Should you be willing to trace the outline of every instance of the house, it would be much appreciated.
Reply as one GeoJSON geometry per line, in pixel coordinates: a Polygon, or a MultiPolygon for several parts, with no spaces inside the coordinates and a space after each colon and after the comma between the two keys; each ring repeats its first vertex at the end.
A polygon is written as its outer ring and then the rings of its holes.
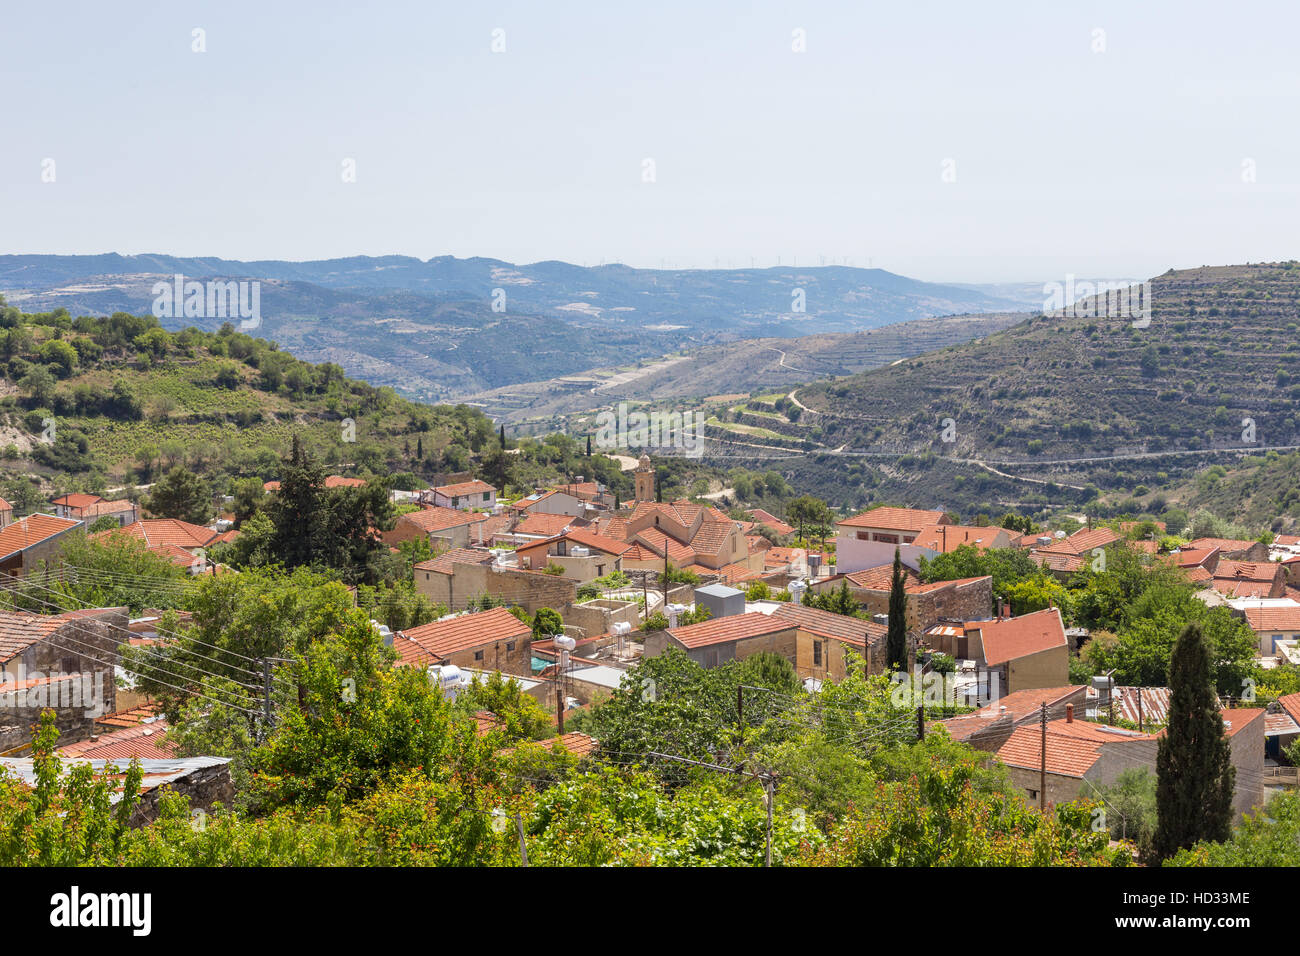
{"type": "MultiPolygon", "coordinates": [[[[905,568],[904,573],[908,631],[914,633],[925,631],[944,621],[959,622],[984,619],[990,616],[993,607],[992,578],[988,576],[923,583],[915,573],[905,568]]],[[[809,588],[816,593],[827,593],[839,589],[841,580],[848,583],[851,595],[871,615],[888,615],[892,585],[892,565],[884,566],[818,581],[809,588]]]]}
{"type": "Polygon", "coordinates": [[[392,530],[380,534],[381,539],[390,546],[395,546],[404,541],[425,537],[435,551],[450,548],[463,548],[473,544],[483,545],[487,541],[486,526],[488,515],[464,510],[433,506],[426,506],[422,510],[401,515],[396,520],[392,530]]]}
{"type": "Polygon", "coordinates": [[[811,642],[807,642],[801,657],[797,625],[791,621],[757,611],[649,633],[645,640],[645,657],[654,657],[663,654],[668,647],[678,648],[703,667],[715,667],[728,661],[742,659],[764,650],[778,654],[791,662],[801,677],[811,675],[813,650],[811,642]]]}
{"type": "Polygon", "coordinates": [[[1281,696],[1274,705],[1270,705],[1266,719],[1266,757],[1276,760],[1280,752],[1291,746],[1300,736],[1300,693],[1281,696]],[[1291,722],[1289,726],[1282,721],[1282,716],[1291,722]]]}
{"type": "Polygon", "coordinates": [[[801,676],[821,679],[840,680],[847,676],[849,659],[846,651],[851,650],[866,658],[868,674],[887,673],[887,628],[875,622],[834,613],[791,602],[782,602],[770,613],[774,619],[796,625],[799,650],[804,658],[810,661],[807,674],[799,670],[801,676]],[[805,645],[810,647],[811,653],[806,652],[805,645]]]}
{"type": "Polygon", "coordinates": [[[933,721],[929,726],[942,726],[955,739],[964,741],[981,750],[996,751],[1008,739],[1015,728],[1028,724],[1039,725],[1044,706],[1050,721],[1066,717],[1067,705],[1072,708],[1071,714],[1083,714],[1086,701],[1087,685],[1064,685],[1057,687],[1023,690],[1003,696],[973,713],[933,721]]]}
{"type": "Polygon", "coordinates": [[[1241,600],[1228,602],[1237,615],[1245,618],[1258,641],[1258,652],[1261,657],[1277,657],[1277,645],[1280,640],[1300,639],[1300,604],[1288,598],[1270,599],[1241,600]]]}
{"type": "Polygon", "coordinates": [[[3,529],[13,522],[14,518],[14,513],[12,505],[4,499],[0,497],[0,529],[3,529]]]}
{"type": "Polygon", "coordinates": [[[683,499],[669,503],[640,501],[629,515],[614,515],[599,522],[600,534],[635,546],[623,555],[623,567],[630,569],[662,570],[665,556],[680,569],[696,564],[707,573],[741,562],[754,570],[761,570],[760,558],[756,555],[751,558],[748,541],[740,524],[713,507],[698,505],[683,499]]]}
{"type": "Polygon", "coordinates": [[[481,509],[492,510],[496,504],[497,488],[478,479],[449,485],[440,486],[433,489],[432,504],[437,507],[467,510],[481,509]]]}
{"type": "Polygon", "coordinates": [[[570,529],[552,537],[517,547],[516,552],[521,568],[541,571],[551,565],[563,569],[563,576],[579,582],[587,582],[622,569],[622,556],[632,548],[629,544],[586,529],[570,529]]]}
{"type": "Polygon", "coordinates": [[[1065,537],[1054,539],[1044,536],[1030,550],[1030,558],[1061,581],[1066,580],[1100,555],[1104,549],[1122,541],[1120,535],[1108,528],[1085,528],[1065,537]]]}
{"type": "Polygon", "coordinates": [[[415,564],[413,569],[415,588],[435,603],[440,603],[453,610],[463,610],[475,599],[487,595],[521,607],[531,614],[544,606],[563,611],[576,600],[577,583],[573,579],[518,567],[510,556],[473,548],[455,548],[432,559],[415,564]]]}
{"type": "Polygon", "coordinates": [[[126,608],[106,608],[42,615],[25,612],[0,611],[0,754],[29,742],[32,728],[45,706],[55,710],[57,728],[66,739],[74,740],[91,735],[96,717],[115,711],[117,690],[115,676],[121,642],[129,637],[126,608]]]}
{"type": "Polygon", "coordinates": [[[501,606],[484,611],[464,613],[397,632],[394,638],[394,646],[403,660],[414,660],[425,654],[429,664],[450,664],[465,668],[490,668],[513,674],[531,676],[531,660],[529,650],[531,629],[512,613],[501,606]]]}
{"type": "Polygon", "coordinates": [[[126,525],[138,519],[139,515],[138,506],[129,500],[123,499],[109,501],[100,496],[91,494],[73,493],[53,498],[52,503],[56,516],[83,521],[89,526],[102,517],[109,516],[117,520],[120,525],[126,525]]]}
{"type": "Polygon", "coordinates": [[[578,495],[559,490],[546,490],[535,492],[510,504],[511,510],[522,515],[545,514],[560,514],[572,517],[586,517],[597,511],[591,503],[578,495]]]}
{"type": "Polygon", "coordinates": [[[912,543],[918,547],[935,554],[946,554],[962,546],[972,546],[979,550],[1013,547],[1013,534],[1017,540],[1019,535],[1002,528],[993,526],[967,526],[943,523],[927,526],[918,532],[912,543]]]}
{"type": "Polygon", "coordinates": [[[953,657],[975,661],[978,667],[997,673],[1003,693],[1012,694],[1021,690],[1063,686],[1069,683],[1069,651],[1063,623],[1058,608],[1047,609],[1018,617],[968,622],[963,636],[954,638],[953,657]]]}
{"type": "Polygon", "coordinates": [[[868,569],[892,562],[896,547],[913,566],[916,557],[923,549],[912,545],[920,532],[938,525],[951,523],[943,512],[880,506],[836,523],[837,570],[844,573],[868,569]]]}
{"type": "MultiPolygon", "coordinates": [[[[1042,728],[1031,720],[1016,728],[1006,742],[996,750],[998,759],[1007,766],[1012,780],[1029,802],[1038,804],[1043,767],[1046,763],[1047,805],[1055,805],[1079,798],[1096,798],[1098,788],[1114,784],[1125,770],[1139,766],[1154,774],[1159,741],[1165,731],[1147,734],[1074,719],[1072,707],[1067,706],[1066,719],[1048,720],[1045,753],[1042,728]]],[[[1230,758],[1236,772],[1233,808],[1238,815],[1249,813],[1264,799],[1262,781],[1265,746],[1265,709],[1222,710],[1225,734],[1230,741],[1230,758]]]]}
{"type": "Polygon", "coordinates": [[[1258,562],[1221,559],[1212,573],[1211,589],[1230,598],[1280,598],[1285,596],[1287,581],[1286,573],[1282,564],[1265,560],[1258,562]]]}
{"type": "Polygon", "coordinates": [[[745,512],[751,519],[754,525],[764,525],[781,536],[794,534],[795,528],[763,509],[753,509],[745,512]]]}
{"type": "Polygon", "coordinates": [[[126,535],[142,541],[150,552],[179,567],[186,567],[193,576],[213,572],[216,567],[207,558],[205,550],[231,537],[239,532],[218,532],[213,529],[177,519],[139,519],[119,528],[95,533],[91,538],[100,539],[108,535],[126,535]]]}
{"type": "MultiPolygon", "coordinates": [[[[235,793],[230,771],[230,758],[202,756],[188,758],[146,759],[139,761],[143,774],[140,799],[129,818],[128,825],[132,827],[144,826],[157,818],[159,798],[163,793],[172,793],[185,797],[192,813],[197,810],[210,811],[217,802],[228,808],[232,803],[235,793]]],[[[87,765],[97,774],[106,771],[115,776],[123,776],[130,770],[131,758],[92,759],[74,757],[63,761],[59,771],[66,774],[75,765],[87,765]]],[[[28,786],[34,786],[37,780],[35,759],[30,758],[0,757],[0,765],[28,786]]],[[[119,793],[110,798],[115,803],[121,798],[119,793]]]]}
{"type": "Polygon", "coordinates": [[[556,514],[539,512],[526,514],[516,524],[509,534],[517,540],[523,538],[535,539],[548,538],[561,534],[582,519],[564,513],[556,514]]]}
{"type": "Polygon", "coordinates": [[[157,720],[92,736],[85,740],[58,748],[62,757],[79,757],[87,759],[128,759],[136,758],[141,760],[168,759],[177,756],[178,744],[166,739],[167,721],[159,717],[157,720]]]}
{"type": "Polygon", "coordinates": [[[74,530],[85,527],[82,520],[36,513],[13,522],[0,530],[0,574],[7,574],[12,577],[24,576],[40,563],[50,561],[59,551],[65,535],[74,530]]]}
{"type": "Polygon", "coordinates": [[[1269,560],[1269,547],[1261,542],[1239,539],[1206,538],[1193,539],[1187,547],[1193,550],[1216,548],[1220,553],[1221,557],[1236,561],[1257,562],[1265,562],[1269,560]]]}

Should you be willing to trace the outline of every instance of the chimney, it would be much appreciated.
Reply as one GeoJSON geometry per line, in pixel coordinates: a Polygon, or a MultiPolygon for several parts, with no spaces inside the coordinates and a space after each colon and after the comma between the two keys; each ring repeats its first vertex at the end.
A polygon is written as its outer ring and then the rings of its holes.
{"type": "Polygon", "coordinates": [[[1073,723],[1073,718],[1074,706],[1071,702],[1066,705],[1066,723],[1073,723]]]}

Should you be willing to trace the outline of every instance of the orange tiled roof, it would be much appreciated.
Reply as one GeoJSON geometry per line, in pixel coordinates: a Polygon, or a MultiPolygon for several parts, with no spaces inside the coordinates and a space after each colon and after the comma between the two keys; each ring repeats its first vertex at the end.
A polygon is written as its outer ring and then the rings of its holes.
{"type": "Polygon", "coordinates": [[[432,559],[416,563],[413,567],[416,570],[430,571],[450,575],[454,573],[454,564],[480,564],[491,559],[491,553],[485,549],[467,548],[455,548],[447,551],[432,559]]]}
{"type": "Polygon", "coordinates": [[[941,523],[945,520],[944,512],[880,506],[837,522],[839,526],[849,527],[878,528],[890,531],[917,532],[928,526],[941,523]]]}
{"type": "Polygon", "coordinates": [[[403,636],[419,645],[424,650],[439,657],[444,657],[455,652],[477,648],[500,641],[527,639],[531,633],[531,629],[503,607],[497,607],[490,610],[464,614],[445,620],[432,622],[399,632],[403,636]]]}
{"type": "MultiPolygon", "coordinates": [[[[889,591],[892,587],[893,568],[892,563],[860,571],[848,573],[845,575],[851,586],[865,590],[880,591],[889,591]]],[[[919,575],[904,564],[903,571],[905,587],[910,587],[921,583],[919,575]]]]}
{"type": "Polygon", "coordinates": [[[97,739],[83,741],[60,748],[60,755],[67,757],[79,757],[87,759],[168,759],[176,756],[177,744],[164,739],[168,724],[164,719],[153,722],[124,728],[100,735],[97,739]]]}
{"type": "Polygon", "coordinates": [[[1053,543],[1053,544],[1036,549],[1040,553],[1051,553],[1077,555],[1089,553],[1095,548],[1104,547],[1120,540],[1120,535],[1108,528],[1102,527],[1091,529],[1083,529],[1053,543]]]}
{"type": "Polygon", "coordinates": [[[1253,631],[1300,631],[1300,605],[1293,607],[1279,607],[1247,608],[1242,612],[1253,631]]]}
{"type": "Polygon", "coordinates": [[[528,513],[524,519],[520,521],[514,530],[517,534],[551,536],[560,534],[576,520],[573,516],[562,514],[534,513],[528,513]]]}
{"type": "Polygon", "coordinates": [[[1050,608],[1018,617],[1001,620],[981,621],[968,624],[968,631],[980,630],[984,651],[984,658],[987,665],[992,666],[1056,647],[1066,647],[1066,638],[1063,624],[1058,608],[1050,608]]]}
{"type": "Polygon", "coordinates": [[[667,633],[687,648],[691,649],[793,629],[795,625],[789,621],[759,612],[750,612],[742,614],[713,619],[694,624],[668,629],[667,633]]]}
{"type": "Polygon", "coordinates": [[[1000,527],[990,526],[986,527],[939,524],[928,525],[919,531],[912,543],[917,546],[944,553],[948,553],[963,545],[968,545],[983,549],[994,547],[994,543],[999,537],[1004,542],[1003,546],[1010,546],[1010,533],[1000,527]]]}
{"type": "Polygon", "coordinates": [[[1282,709],[1287,713],[1298,723],[1300,723],[1300,693],[1286,695],[1278,698],[1278,702],[1282,709]]]}
{"type": "Polygon", "coordinates": [[[8,557],[65,532],[84,525],[80,520],[59,518],[52,515],[36,513],[15,521],[0,531],[0,558],[8,557]]]}
{"type": "Polygon", "coordinates": [[[1004,710],[1016,722],[1039,714],[1041,705],[1045,703],[1050,717],[1061,717],[1066,699],[1078,695],[1080,705],[1075,708],[1076,720],[1083,717],[1083,705],[1086,701],[1087,685],[1066,685],[1058,687],[1022,690],[1004,696],[975,712],[978,717],[985,718],[999,716],[1004,710]]]}
{"type": "Polygon", "coordinates": [[[212,544],[219,535],[212,529],[176,519],[168,518],[140,519],[117,529],[112,529],[98,534],[126,534],[142,540],[151,548],[171,544],[184,549],[203,547],[212,544]]]}
{"type": "Polygon", "coordinates": [[[434,488],[434,492],[445,497],[461,497],[476,494],[481,494],[496,491],[495,487],[483,481],[476,479],[470,481],[447,485],[434,488]]]}
{"type": "Polygon", "coordinates": [[[488,516],[484,514],[437,506],[427,506],[420,511],[407,513],[399,519],[410,522],[426,532],[442,531],[468,524],[472,524],[486,520],[488,516]]]}
{"type": "MultiPolygon", "coordinates": [[[[1069,721],[1062,719],[1047,722],[1046,769],[1048,773],[1073,777],[1083,777],[1096,762],[1104,744],[1130,740],[1153,739],[1152,735],[1118,732],[1079,720],[1069,721]]],[[[997,756],[1004,764],[1025,769],[1040,770],[1043,760],[1042,728],[1030,722],[1015,729],[1008,740],[998,749],[997,756]]]]}
{"type": "Polygon", "coordinates": [[[45,615],[22,612],[0,611],[0,662],[8,661],[33,644],[47,637],[60,627],[84,615],[73,612],[68,612],[58,615],[45,615]]]}
{"type": "Polygon", "coordinates": [[[872,621],[834,613],[790,602],[780,604],[772,613],[772,617],[794,624],[803,630],[818,636],[840,640],[859,648],[864,647],[867,642],[874,643],[887,637],[887,628],[872,621]]]}

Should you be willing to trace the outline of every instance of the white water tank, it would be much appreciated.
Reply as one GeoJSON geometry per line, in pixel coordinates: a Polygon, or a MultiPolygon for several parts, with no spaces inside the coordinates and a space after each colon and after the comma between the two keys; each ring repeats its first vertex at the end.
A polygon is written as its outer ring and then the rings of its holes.
{"type": "Polygon", "coordinates": [[[631,624],[627,622],[615,622],[610,630],[616,637],[616,647],[618,656],[623,657],[625,648],[625,637],[631,630],[631,624]]]}
{"type": "Polygon", "coordinates": [[[380,636],[385,646],[392,647],[394,638],[391,629],[386,625],[376,620],[372,619],[371,624],[380,636]]]}
{"type": "Polygon", "coordinates": [[[665,609],[669,622],[669,626],[674,628],[678,626],[680,615],[686,612],[687,608],[685,605],[676,603],[667,605],[665,609]]]}
{"type": "Polygon", "coordinates": [[[804,592],[806,592],[808,586],[803,580],[795,580],[790,582],[787,588],[790,594],[792,603],[801,603],[804,592]]]}

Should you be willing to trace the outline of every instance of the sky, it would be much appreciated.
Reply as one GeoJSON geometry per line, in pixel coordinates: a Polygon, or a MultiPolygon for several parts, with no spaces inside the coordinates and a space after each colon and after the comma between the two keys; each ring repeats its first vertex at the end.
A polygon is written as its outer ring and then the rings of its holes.
{"type": "Polygon", "coordinates": [[[9,4],[0,23],[0,253],[141,253],[301,260],[356,255],[468,256],[681,268],[837,263],[876,267],[935,282],[1042,282],[1066,277],[1144,278],[1173,268],[1300,257],[1299,3],[843,2],[328,2],[96,2],[9,4]]]}

